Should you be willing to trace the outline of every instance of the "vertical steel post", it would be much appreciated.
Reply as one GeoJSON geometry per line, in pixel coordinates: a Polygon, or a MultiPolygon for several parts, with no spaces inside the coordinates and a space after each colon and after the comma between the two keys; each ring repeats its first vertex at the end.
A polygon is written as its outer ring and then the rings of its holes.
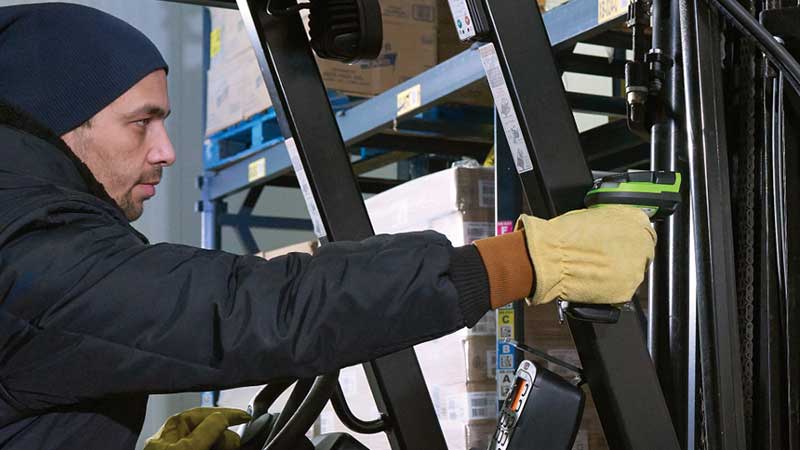
{"type": "MultiPolygon", "coordinates": [[[[670,385],[669,375],[665,373],[661,361],[667,351],[667,312],[668,308],[669,274],[666,270],[668,267],[670,231],[665,221],[654,225],[659,237],[655,258],[649,272],[648,297],[648,349],[656,365],[662,387],[669,402],[668,389],[670,385]]],[[[655,120],[651,128],[651,170],[667,170],[670,153],[671,118],[664,117],[663,111],[654,111],[657,106],[654,102],[662,101],[665,97],[663,91],[658,99],[650,94],[648,108],[655,120]]],[[[665,0],[653,0],[651,9],[652,37],[652,49],[658,49],[666,54],[670,53],[668,36],[669,2],[665,0]]]]}
{"type": "Polygon", "coordinates": [[[722,90],[719,19],[703,0],[680,0],[681,29],[685,91],[686,125],[689,147],[690,182],[695,229],[695,249],[697,260],[697,314],[699,333],[705,431],[708,448],[714,450],[745,450],[745,437],[738,314],[736,302],[731,202],[722,90]]]}
{"type": "Polygon", "coordinates": [[[760,271],[758,278],[759,282],[757,334],[759,345],[755,376],[758,381],[754,394],[754,409],[753,440],[760,443],[762,450],[781,450],[790,448],[787,443],[786,399],[787,379],[783,370],[784,345],[781,338],[783,313],[782,306],[783,297],[780,292],[776,235],[774,173],[772,164],[776,141],[773,136],[773,127],[777,119],[775,112],[777,106],[776,99],[777,73],[768,66],[764,87],[763,122],[764,132],[763,149],[759,158],[760,236],[758,248],[760,271]]]}
{"type": "MultiPolygon", "coordinates": [[[[688,232],[689,202],[686,194],[682,207],[666,220],[655,225],[659,238],[655,259],[650,269],[650,280],[648,296],[648,342],[677,434],[683,448],[687,448],[688,394],[688,270],[688,232]]],[[[653,49],[660,49],[673,63],[666,68],[665,80],[654,112],[655,122],[651,129],[651,169],[656,170],[680,171],[684,179],[688,179],[685,150],[685,137],[682,121],[683,102],[679,12],[677,0],[654,0],[652,5],[653,49]]]]}

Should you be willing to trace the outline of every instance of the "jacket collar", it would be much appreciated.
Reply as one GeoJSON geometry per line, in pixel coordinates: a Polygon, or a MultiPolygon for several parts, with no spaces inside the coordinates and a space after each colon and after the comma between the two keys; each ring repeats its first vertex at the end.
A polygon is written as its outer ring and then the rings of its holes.
{"type": "Polygon", "coordinates": [[[89,169],[71,150],[61,138],[45,127],[39,124],[20,110],[0,102],[0,160],[4,162],[0,168],[0,172],[4,171],[43,179],[55,185],[90,194],[108,203],[121,213],[117,204],[108,194],[103,186],[93,175],[89,169]]]}

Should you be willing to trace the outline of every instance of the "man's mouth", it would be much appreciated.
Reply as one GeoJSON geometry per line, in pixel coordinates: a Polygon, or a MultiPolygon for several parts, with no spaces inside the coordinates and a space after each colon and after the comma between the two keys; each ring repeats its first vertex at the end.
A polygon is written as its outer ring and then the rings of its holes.
{"type": "Polygon", "coordinates": [[[159,183],[157,180],[156,182],[148,183],[142,183],[138,185],[141,186],[143,192],[146,198],[150,198],[155,196],[156,194],[156,190],[155,186],[159,183]]]}

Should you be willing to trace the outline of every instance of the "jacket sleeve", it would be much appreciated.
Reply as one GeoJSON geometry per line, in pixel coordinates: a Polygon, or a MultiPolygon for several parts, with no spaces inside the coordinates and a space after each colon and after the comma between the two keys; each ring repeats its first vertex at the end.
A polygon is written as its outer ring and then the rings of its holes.
{"type": "Polygon", "coordinates": [[[376,237],[360,242],[333,243],[322,247],[317,255],[293,254],[269,260],[171,244],[145,245],[127,227],[102,216],[83,213],[64,213],[48,218],[46,225],[22,235],[0,251],[3,262],[10,261],[0,280],[0,339],[0,393],[22,409],[37,410],[121,395],[206,390],[258,384],[287,377],[310,377],[381,356],[474,324],[489,308],[488,284],[481,258],[473,247],[453,248],[444,236],[431,232],[376,237]]]}

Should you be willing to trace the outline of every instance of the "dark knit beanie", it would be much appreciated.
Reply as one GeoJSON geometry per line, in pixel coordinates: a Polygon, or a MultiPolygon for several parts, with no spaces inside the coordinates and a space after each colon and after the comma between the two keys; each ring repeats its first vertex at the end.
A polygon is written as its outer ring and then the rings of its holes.
{"type": "Polygon", "coordinates": [[[129,24],[111,15],[89,7],[62,3],[48,3],[0,7],[0,101],[20,109],[60,136],[84,123],[153,71],[160,69],[167,70],[167,65],[157,48],[146,36],[129,24]]]}

